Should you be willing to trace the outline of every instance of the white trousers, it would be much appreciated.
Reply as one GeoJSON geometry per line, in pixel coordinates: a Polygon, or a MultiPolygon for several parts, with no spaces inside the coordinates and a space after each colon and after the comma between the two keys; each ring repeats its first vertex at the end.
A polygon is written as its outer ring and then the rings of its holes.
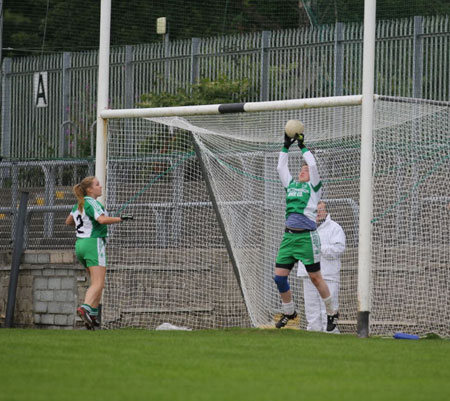
{"type": "MultiPolygon", "coordinates": [[[[303,278],[305,313],[307,324],[307,331],[326,331],[327,321],[327,317],[325,305],[318,291],[308,276],[303,278]]],[[[329,288],[331,294],[333,307],[334,310],[338,310],[338,302],[339,282],[337,281],[325,280],[329,288]]],[[[334,333],[338,332],[337,327],[334,332],[334,333]]]]}

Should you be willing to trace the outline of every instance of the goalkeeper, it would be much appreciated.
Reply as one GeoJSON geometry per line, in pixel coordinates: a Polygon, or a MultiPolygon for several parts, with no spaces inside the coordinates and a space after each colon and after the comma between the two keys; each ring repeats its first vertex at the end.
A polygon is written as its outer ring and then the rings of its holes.
{"type": "Polygon", "coordinates": [[[102,187],[96,177],[90,176],[85,178],[78,184],[74,186],[73,190],[78,202],[73,208],[66,220],[65,224],[75,226],[77,239],[75,247],[76,255],[78,259],[88,271],[90,276],[91,282],[85,296],[85,301],[81,306],[77,308],[77,313],[84,322],[88,329],[94,329],[94,327],[100,325],[97,319],[98,313],[98,306],[100,302],[104,286],[106,271],[106,260],[105,245],[107,234],[107,225],[121,222],[122,221],[132,219],[132,216],[112,217],[108,216],[102,204],[97,199],[102,193],[102,187]]]}
{"type": "Polygon", "coordinates": [[[322,184],[319,176],[315,158],[309,150],[304,146],[304,134],[291,138],[285,134],[284,145],[280,154],[277,168],[281,182],[286,192],[286,214],[285,231],[276,260],[275,275],[274,280],[280,293],[282,304],[282,317],[276,324],[276,328],[283,328],[289,320],[294,319],[297,315],[288,281],[288,277],[295,263],[303,264],[312,282],[317,289],[325,305],[327,316],[327,331],[333,331],[337,324],[338,312],[333,309],[332,299],[329,289],[320,272],[320,240],[316,230],[316,222],[317,206],[321,196],[321,190],[322,184]],[[288,168],[288,153],[290,146],[297,140],[306,164],[301,167],[297,181],[293,180],[288,168]]]}

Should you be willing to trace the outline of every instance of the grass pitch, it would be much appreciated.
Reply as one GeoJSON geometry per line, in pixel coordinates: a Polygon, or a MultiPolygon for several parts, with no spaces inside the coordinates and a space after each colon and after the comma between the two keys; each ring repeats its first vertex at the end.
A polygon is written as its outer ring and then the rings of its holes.
{"type": "Polygon", "coordinates": [[[92,332],[79,330],[63,331],[20,329],[0,329],[0,400],[15,401],[65,401],[89,400],[106,401],[149,400],[191,401],[316,400],[358,400],[433,401],[450,399],[450,340],[401,340],[374,338],[362,339],[347,335],[331,335],[293,330],[238,329],[193,331],[104,330],[92,332]]]}

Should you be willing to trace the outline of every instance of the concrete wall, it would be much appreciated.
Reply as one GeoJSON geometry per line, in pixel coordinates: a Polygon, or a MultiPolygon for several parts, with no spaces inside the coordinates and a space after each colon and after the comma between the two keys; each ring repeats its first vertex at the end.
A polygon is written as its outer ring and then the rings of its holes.
{"type": "MultiPolygon", "coordinates": [[[[88,275],[84,268],[77,262],[73,251],[63,250],[56,251],[26,251],[22,257],[16,299],[14,318],[14,327],[55,328],[70,329],[84,326],[76,314],[76,309],[83,299],[88,285],[88,275]]],[[[0,324],[3,325],[6,312],[11,263],[11,252],[0,252],[0,324]]]]}
{"type": "MultiPolygon", "coordinates": [[[[195,328],[242,326],[246,327],[250,326],[249,318],[235,277],[225,250],[204,251],[202,255],[213,253],[209,257],[214,268],[199,269],[197,265],[190,265],[185,252],[177,252],[173,250],[160,250],[155,259],[159,263],[138,271],[124,269],[110,270],[103,295],[103,321],[106,328],[131,327],[141,327],[154,328],[164,322],[195,328]],[[160,264],[170,256],[171,263],[162,270],[160,264]],[[123,298],[118,299],[117,291],[118,287],[123,298]],[[131,294],[130,297],[123,296],[123,293],[131,294]],[[136,303],[140,304],[136,312],[136,303]],[[192,298],[186,299],[188,293],[192,298]],[[123,319],[116,318],[122,314],[123,319]],[[140,289],[136,296],[136,288],[140,289]]],[[[83,302],[89,282],[88,273],[76,259],[73,250],[27,250],[22,257],[17,290],[13,327],[21,327],[63,329],[84,328],[84,324],[76,314],[76,308],[83,302]]],[[[0,327],[4,324],[6,313],[11,264],[11,252],[0,251],[0,327]]],[[[114,259],[113,251],[110,259],[114,259]]]]}

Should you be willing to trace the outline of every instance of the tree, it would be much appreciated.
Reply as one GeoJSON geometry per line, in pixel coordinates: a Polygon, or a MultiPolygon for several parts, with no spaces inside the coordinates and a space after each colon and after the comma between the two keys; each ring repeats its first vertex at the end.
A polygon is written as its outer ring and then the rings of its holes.
{"type": "Polygon", "coordinates": [[[2,46],[7,49],[10,48],[16,49],[13,54],[11,50],[4,52],[4,56],[29,54],[40,50],[42,43],[42,34],[40,27],[45,17],[45,0],[26,0],[20,1],[6,0],[3,5],[3,29],[2,46]]]}
{"type": "MultiPolygon", "coordinates": [[[[364,1],[360,0],[304,0],[303,2],[314,25],[318,25],[333,24],[337,22],[362,22],[364,18],[364,1]]],[[[450,4],[445,0],[377,0],[376,10],[377,10],[377,20],[386,20],[396,18],[404,18],[416,16],[443,15],[450,15],[450,4]]]]}
{"type": "MultiPolygon", "coordinates": [[[[162,39],[156,32],[156,19],[163,16],[167,17],[170,39],[173,40],[253,32],[257,31],[286,29],[312,25],[334,24],[338,22],[362,22],[364,12],[364,0],[194,0],[190,1],[180,0],[112,0],[111,33],[111,46],[158,42],[162,39]]],[[[47,0],[4,0],[4,14],[3,47],[16,49],[5,52],[8,56],[60,51],[75,51],[98,48],[100,17],[100,0],[49,0],[47,14],[47,0]]],[[[446,0],[377,0],[377,19],[403,18],[418,15],[450,15],[450,3],[446,0]]]]}
{"type": "MultiPolygon", "coordinates": [[[[171,40],[259,31],[266,29],[280,29],[297,27],[299,21],[298,0],[285,0],[282,8],[276,0],[196,0],[188,2],[181,0],[167,0],[163,2],[158,0],[112,0],[111,31],[111,46],[154,42],[162,40],[156,32],[156,18],[163,16],[167,17],[171,40]]],[[[49,0],[47,14],[47,0],[4,0],[4,24],[3,47],[12,48],[7,55],[16,55],[31,54],[42,51],[73,51],[98,48],[100,17],[100,2],[95,0],[49,0]]]]}

